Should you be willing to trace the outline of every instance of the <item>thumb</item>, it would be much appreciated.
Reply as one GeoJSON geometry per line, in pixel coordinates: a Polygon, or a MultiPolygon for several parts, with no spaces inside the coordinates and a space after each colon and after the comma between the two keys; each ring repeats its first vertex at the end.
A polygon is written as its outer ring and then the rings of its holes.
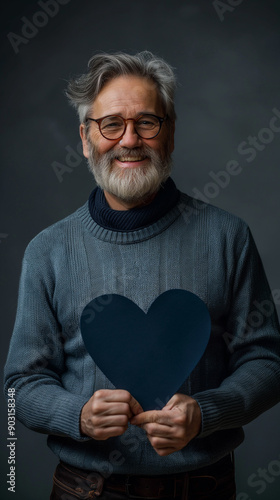
{"type": "Polygon", "coordinates": [[[176,394],[172,396],[172,397],[162,409],[163,410],[170,410],[175,406],[176,406],[177,403],[177,399],[176,394]]]}
{"type": "Polygon", "coordinates": [[[142,407],[138,401],[132,396],[131,397],[129,404],[131,410],[134,415],[137,415],[143,412],[144,411],[142,407]]]}

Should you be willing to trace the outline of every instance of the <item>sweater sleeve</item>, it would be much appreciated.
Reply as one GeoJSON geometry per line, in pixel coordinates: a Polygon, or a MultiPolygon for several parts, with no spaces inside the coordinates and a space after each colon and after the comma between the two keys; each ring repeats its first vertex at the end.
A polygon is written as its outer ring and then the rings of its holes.
{"type": "Polygon", "coordinates": [[[223,337],[229,356],[228,375],[219,387],[197,393],[193,395],[200,406],[202,413],[202,427],[199,437],[204,437],[216,431],[243,426],[279,402],[280,398],[280,340],[279,325],[274,303],[260,257],[250,232],[247,227],[246,238],[241,252],[236,260],[233,283],[231,294],[231,304],[223,337]]]}
{"type": "Polygon", "coordinates": [[[44,244],[34,244],[34,239],[26,250],[23,262],[19,290],[18,305],[16,319],[4,372],[5,380],[5,393],[10,388],[15,389],[16,407],[16,418],[31,429],[39,432],[64,436],[69,436],[77,440],[84,440],[80,433],[79,424],[81,409],[88,399],[80,394],[64,390],[61,377],[65,368],[62,331],[53,309],[51,297],[54,285],[51,274],[51,267],[46,257],[47,253],[44,244]]]}

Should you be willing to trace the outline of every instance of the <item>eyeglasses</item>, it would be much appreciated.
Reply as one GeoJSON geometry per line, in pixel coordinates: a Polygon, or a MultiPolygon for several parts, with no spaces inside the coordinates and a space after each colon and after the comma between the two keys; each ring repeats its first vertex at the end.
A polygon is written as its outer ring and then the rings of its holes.
{"type": "Polygon", "coordinates": [[[121,138],[125,133],[127,126],[127,122],[130,120],[134,122],[135,131],[139,137],[146,139],[151,139],[156,137],[159,133],[161,129],[162,124],[166,119],[167,117],[162,118],[152,114],[144,114],[135,119],[131,118],[125,119],[118,115],[112,115],[97,119],[90,118],[86,118],[86,121],[90,120],[95,122],[99,125],[99,130],[103,137],[109,140],[116,140],[121,138]]]}

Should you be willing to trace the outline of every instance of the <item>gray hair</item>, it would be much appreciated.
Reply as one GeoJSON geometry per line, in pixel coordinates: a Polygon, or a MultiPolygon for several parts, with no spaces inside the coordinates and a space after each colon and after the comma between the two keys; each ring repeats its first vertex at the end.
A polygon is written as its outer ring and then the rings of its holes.
{"type": "Polygon", "coordinates": [[[77,110],[81,124],[84,123],[88,112],[98,94],[107,82],[119,76],[130,75],[142,77],[152,80],[156,85],[165,112],[168,118],[172,121],[176,120],[176,115],[174,107],[174,96],[176,85],[176,78],[171,66],[162,59],[147,51],[143,51],[134,55],[130,55],[122,52],[113,54],[103,53],[94,55],[88,62],[89,71],[77,78],[71,79],[65,93],[73,107],[77,110]]]}

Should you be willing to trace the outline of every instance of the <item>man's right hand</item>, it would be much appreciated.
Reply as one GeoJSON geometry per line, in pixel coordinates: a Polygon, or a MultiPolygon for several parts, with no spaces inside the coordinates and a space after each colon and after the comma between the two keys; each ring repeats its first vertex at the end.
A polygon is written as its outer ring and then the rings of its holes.
{"type": "Polygon", "coordinates": [[[82,408],[80,420],[81,433],[97,440],[105,440],[110,437],[122,435],[127,430],[129,420],[134,416],[144,411],[140,405],[127,390],[111,390],[103,389],[95,392],[88,402],[82,408]]]}

